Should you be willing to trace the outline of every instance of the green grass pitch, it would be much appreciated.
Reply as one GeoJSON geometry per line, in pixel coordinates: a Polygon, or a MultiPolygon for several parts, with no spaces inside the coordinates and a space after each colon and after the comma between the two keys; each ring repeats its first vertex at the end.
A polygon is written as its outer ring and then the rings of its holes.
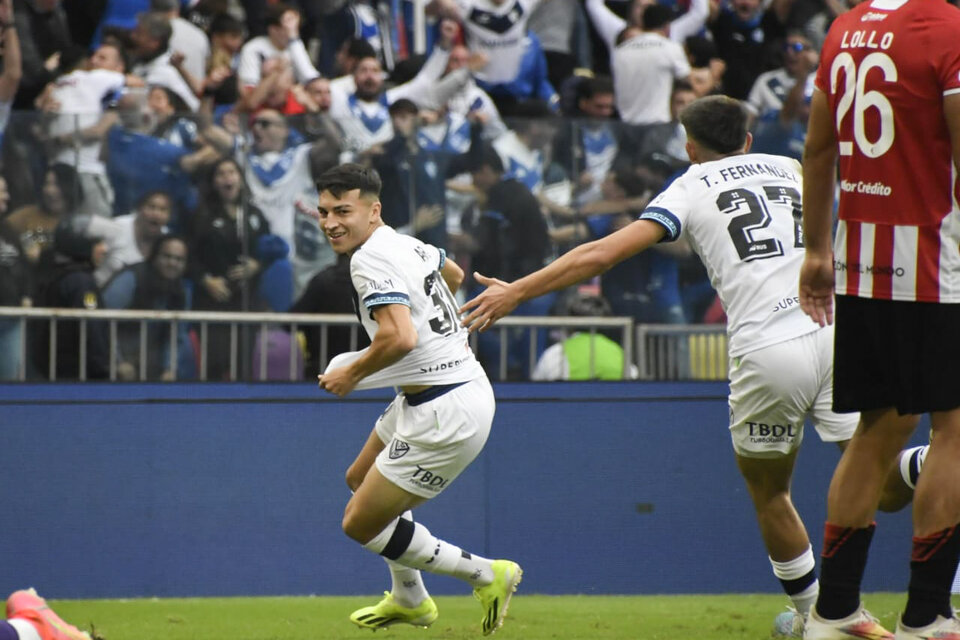
{"type": "MultiPolygon", "coordinates": [[[[91,624],[108,640],[382,640],[416,638],[420,640],[463,640],[480,638],[480,607],[470,596],[437,596],[440,617],[429,630],[400,626],[374,632],[354,627],[346,617],[355,609],[375,602],[379,597],[350,597],[277,597],[50,601],[54,609],[66,620],[88,630],[91,624]]],[[[665,596],[548,596],[523,594],[522,589],[512,600],[507,620],[495,637],[501,640],[741,640],[769,638],[774,616],[788,604],[785,596],[764,594],[665,596]]],[[[905,594],[875,593],[864,596],[865,605],[891,630],[905,601],[905,594]]]]}

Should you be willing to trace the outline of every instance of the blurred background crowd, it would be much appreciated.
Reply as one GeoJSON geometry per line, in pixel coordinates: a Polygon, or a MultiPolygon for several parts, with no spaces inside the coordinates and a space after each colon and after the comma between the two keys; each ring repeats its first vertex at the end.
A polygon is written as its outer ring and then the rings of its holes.
{"type": "MultiPolygon", "coordinates": [[[[818,50],[833,19],[851,0],[199,0],[0,0],[3,72],[0,76],[0,307],[352,313],[348,260],[336,258],[310,214],[316,198],[312,177],[342,161],[374,165],[382,177],[385,222],[443,249],[467,271],[512,280],[536,269],[571,247],[625,226],[687,163],[684,133],[677,116],[696,97],[719,92],[744,100],[753,114],[754,150],[800,157],[818,50]]],[[[583,315],[583,309],[657,324],[716,323],[725,320],[704,269],[689,247],[675,242],[620,264],[585,290],[526,302],[518,315],[583,315]]],[[[80,332],[65,321],[52,348],[49,323],[0,318],[0,379],[49,378],[50,350],[56,349],[56,377],[77,378],[80,332]]],[[[179,324],[180,339],[171,341],[167,326],[150,327],[148,361],[142,363],[139,327],[121,328],[112,378],[190,379],[199,371],[197,328],[179,324]]],[[[93,322],[83,330],[85,378],[111,376],[107,329],[93,322]]],[[[205,379],[230,376],[231,333],[212,327],[203,344],[205,379]]],[[[522,377],[525,333],[509,345],[510,377],[522,377]]],[[[323,342],[328,356],[351,347],[347,330],[333,328],[323,342]]],[[[316,374],[319,338],[307,332],[303,375],[316,374]]],[[[468,279],[462,295],[470,298],[477,287],[468,279]]]]}

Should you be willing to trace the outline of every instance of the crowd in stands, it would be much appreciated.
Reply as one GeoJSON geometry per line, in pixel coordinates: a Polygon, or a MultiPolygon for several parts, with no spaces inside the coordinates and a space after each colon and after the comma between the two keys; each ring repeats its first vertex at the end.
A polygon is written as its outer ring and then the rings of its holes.
{"type": "MultiPolygon", "coordinates": [[[[385,222],[443,249],[466,269],[512,281],[573,246],[627,225],[686,164],[685,135],[677,116],[696,97],[718,92],[744,100],[754,115],[755,150],[800,157],[818,48],[833,17],[854,0],[431,0],[421,24],[413,2],[356,0],[0,0],[3,71],[0,75],[0,306],[232,311],[350,311],[349,267],[333,253],[310,213],[316,198],[313,176],[342,161],[376,166],[382,177],[385,222]]],[[[650,323],[723,322],[705,271],[688,247],[671,245],[623,263],[595,283],[611,313],[650,323]]],[[[197,341],[183,325],[175,342],[157,326],[144,362],[138,331],[120,331],[117,378],[183,379],[197,376],[197,341]]],[[[46,328],[22,334],[20,322],[0,318],[0,379],[49,376],[46,328]]],[[[206,344],[205,377],[215,380],[230,375],[230,331],[211,328],[206,344]]],[[[104,328],[93,324],[86,333],[87,378],[107,377],[104,328]]],[[[77,378],[78,336],[58,335],[57,378],[77,378]]],[[[530,336],[525,331],[510,342],[510,376],[522,376],[530,336]]],[[[517,314],[546,315],[569,307],[563,296],[530,301],[517,314]]],[[[495,343],[481,342],[480,358],[495,371],[501,351],[495,343]]],[[[306,376],[317,372],[317,339],[307,336],[306,376]]],[[[330,356],[346,347],[343,335],[333,335],[330,356]]],[[[469,298],[478,288],[468,280],[463,293],[469,298]]]]}

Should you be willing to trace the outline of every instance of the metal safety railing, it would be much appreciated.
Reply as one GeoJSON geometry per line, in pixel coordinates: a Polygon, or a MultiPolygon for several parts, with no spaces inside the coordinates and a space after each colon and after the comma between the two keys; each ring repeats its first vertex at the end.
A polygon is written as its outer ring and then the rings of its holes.
{"type": "Polygon", "coordinates": [[[639,324],[636,328],[637,362],[640,380],[723,380],[728,378],[728,351],[726,326],[718,324],[702,325],[639,324]]]}
{"type": "MultiPolygon", "coordinates": [[[[99,331],[106,330],[110,380],[149,380],[148,353],[158,335],[147,330],[159,324],[166,325],[161,334],[166,342],[168,380],[176,380],[181,325],[189,325],[195,351],[196,379],[208,381],[211,327],[225,327],[229,334],[226,353],[212,354],[229,360],[225,380],[303,380],[304,344],[294,337],[284,343],[285,355],[272,348],[272,357],[279,357],[284,374],[278,375],[275,363],[267,363],[271,332],[278,329],[292,336],[310,328],[319,330],[317,368],[322,371],[332,357],[329,333],[335,327],[348,327],[350,350],[357,350],[363,329],[352,314],[312,314],[185,311],[96,310],[0,307],[0,325],[19,329],[19,339],[5,344],[19,353],[1,353],[0,358],[14,356],[19,363],[13,380],[69,378],[82,381],[90,379],[88,368],[88,336],[92,323],[100,323],[99,331]],[[64,344],[58,344],[58,328],[68,323],[77,326],[76,351],[78,370],[58,377],[58,357],[64,344]],[[137,365],[133,377],[120,377],[119,327],[137,326],[137,365]],[[45,322],[49,338],[42,367],[36,364],[36,349],[32,377],[28,368],[28,326],[35,327],[45,322]],[[253,348],[254,354],[244,353],[245,348],[253,348]]],[[[631,318],[530,316],[504,317],[488,332],[470,335],[470,344],[495,380],[530,379],[540,353],[553,333],[560,331],[604,332],[616,336],[624,354],[624,377],[645,380],[706,380],[727,378],[727,346],[724,325],[636,325],[631,318]],[[511,369],[511,361],[521,363],[522,371],[519,377],[511,369]]],[[[595,355],[590,341],[591,372],[595,355]]]]}

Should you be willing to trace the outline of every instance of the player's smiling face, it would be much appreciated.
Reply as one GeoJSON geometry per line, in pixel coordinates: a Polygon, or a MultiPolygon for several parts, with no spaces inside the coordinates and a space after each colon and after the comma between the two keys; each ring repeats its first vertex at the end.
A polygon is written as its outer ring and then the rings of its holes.
{"type": "Polygon", "coordinates": [[[380,216],[381,204],[378,198],[372,195],[362,195],[359,189],[342,192],[337,196],[326,190],[320,193],[318,204],[319,223],[335,252],[339,254],[351,254],[368,239],[375,229],[383,224],[380,216]]]}

